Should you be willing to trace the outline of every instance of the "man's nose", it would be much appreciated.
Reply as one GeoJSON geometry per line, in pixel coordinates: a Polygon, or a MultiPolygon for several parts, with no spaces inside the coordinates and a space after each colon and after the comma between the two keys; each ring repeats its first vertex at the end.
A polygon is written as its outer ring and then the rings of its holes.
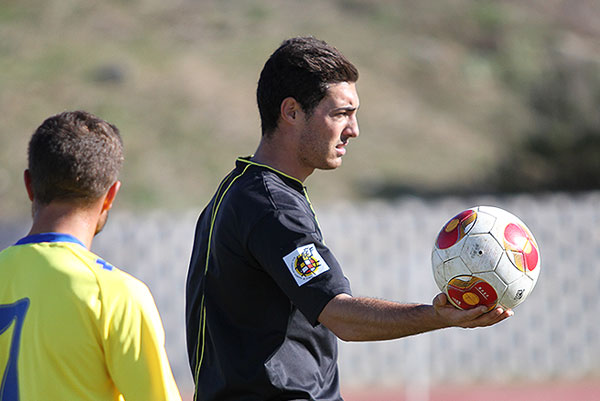
{"type": "Polygon", "coordinates": [[[350,137],[358,137],[359,135],[359,128],[358,121],[356,117],[357,116],[353,116],[350,121],[348,127],[347,132],[350,137]]]}

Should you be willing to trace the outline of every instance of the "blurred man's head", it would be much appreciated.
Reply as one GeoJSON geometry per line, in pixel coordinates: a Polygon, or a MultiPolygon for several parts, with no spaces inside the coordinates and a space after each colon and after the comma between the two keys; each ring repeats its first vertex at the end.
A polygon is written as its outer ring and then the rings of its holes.
{"type": "Polygon", "coordinates": [[[71,202],[84,206],[101,198],[118,179],[118,174],[123,162],[123,146],[119,131],[115,126],[89,113],[82,111],[62,112],[45,120],[37,129],[31,138],[28,150],[28,167],[34,204],[47,205],[54,201],[71,202]]]}

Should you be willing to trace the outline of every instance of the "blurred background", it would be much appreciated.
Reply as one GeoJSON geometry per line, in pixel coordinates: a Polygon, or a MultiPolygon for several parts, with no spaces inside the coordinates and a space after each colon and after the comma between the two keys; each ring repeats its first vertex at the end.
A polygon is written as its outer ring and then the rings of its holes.
{"type": "Polygon", "coordinates": [[[480,203],[495,204],[519,215],[531,228],[542,248],[543,270],[537,288],[512,319],[495,328],[470,331],[450,330],[382,344],[341,344],[340,370],[347,400],[403,399],[410,400],[459,399],[448,394],[455,388],[464,400],[485,398],[491,400],[545,399],[549,387],[555,399],[600,400],[600,355],[596,317],[598,313],[598,193],[600,175],[600,2],[589,0],[450,0],[433,2],[400,0],[265,1],[155,0],[1,0],[0,13],[0,246],[8,246],[29,230],[29,204],[22,183],[28,137],[45,118],[64,110],[86,109],[119,126],[127,149],[122,176],[123,185],[110,223],[97,240],[93,249],[115,264],[143,279],[154,293],[166,326],[168,349],[180,387],[188,397],[192,388],[183,345],[183,289],[195,219],[237,156],[253,154],[261,133],[255,98],[255,85],[264,62],[281,41],[295,35],[313,35],[337,47],[359,68],[360,138],[351,142],[342,167],[335,172],[317,172],[306,181],[325,234],[351,280],[356,294],[427,303],[436,293],[429,265],[429,253],[437,230],[458,211],[480,203]],[[585,399],[573,391],[587,391],[585,399]]]}

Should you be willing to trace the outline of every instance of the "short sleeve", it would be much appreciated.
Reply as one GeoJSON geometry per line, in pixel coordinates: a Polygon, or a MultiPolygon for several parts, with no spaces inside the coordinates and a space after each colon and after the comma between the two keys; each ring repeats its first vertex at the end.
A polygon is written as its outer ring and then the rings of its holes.
{"type": "Polygon", "coordinates": [[[305,316],[315,327],[318,323],[318,317],[325,306],[333,297],[341,293],[351,294],[349,282],[344,275],[338,262],[328,247],[324,245],[319,231],[313,218],[301,211],[293,210],[274,210],[263,217],[257,224],[248,242],[248,248],[253,257],[264,271],[268,273],[290,300],[305,316]]]}
{"type": "Polygon", "coordinates": [[[103,341],[105,345],[105,356],[109,372],[117,388],[123,394],[125,401],[169,400],[181,400],[168,360],[164,345],[164,329],[153,298],[147,287],[136,279],[123,273],[121,285],[106,291],[103,295],[103,341]]]}

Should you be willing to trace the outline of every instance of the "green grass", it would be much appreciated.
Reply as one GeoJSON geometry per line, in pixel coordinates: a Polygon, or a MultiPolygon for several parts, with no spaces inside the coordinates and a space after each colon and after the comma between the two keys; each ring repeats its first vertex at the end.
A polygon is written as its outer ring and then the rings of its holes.
{"type": "Polygon", "coordinates": [[[362,75],[357,85],[362,104],[359,114],[361,137],[351,143],[343,167],[334,173],[317,173],[307,180],[314,202],[335,202],[340,196],[356,199],[377,195],[459,192],[480,188],[485,189],[498,168],[532,131],[536,120],[528,100],[530,89],[544,83],[545,66],[580,59],[597,66],[600,61],[597,45],[600,34],[589,16],[600,15],[600,8],[591,3],[579,5],[566,15],[538,0],[519,2],[475,2],[468,0],[435,3],[391,0],[283,1],[111,1],[91,3],[62,0],[10,0],[0,5],[0,177],[0,218],[30,213],[21,182],[29,134],[48,116],[66,109],[88,109],[120,127],[127,148],[119,207],[134,209],[166,208],[179,209],[202,207],[237,156],[253,153],[260,137],[254,90],[260,70],[269,54],[288,36],[311,34],[333,43],[357,65],[362,75]],[[100,74],[107,71],[117,72],[117,78],[100,74]]]}

